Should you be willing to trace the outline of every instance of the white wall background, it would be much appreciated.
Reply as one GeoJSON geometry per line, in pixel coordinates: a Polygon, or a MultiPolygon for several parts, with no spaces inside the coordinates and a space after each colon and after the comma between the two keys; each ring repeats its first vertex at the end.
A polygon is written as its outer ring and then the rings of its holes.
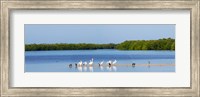
{"type": "Polygon", "coordinates": [[[126,10],[96,10],[80,11],[61,10],[57,11],[45,10],[16,10],[12,11],[11,18],[11,65],[11,86],[14,87],[190,87],[190,14],[189,10],[126,10]],[[175,24],[176,26],[176,62],[176,73],[159,73],[161,72],[154,73],[142,72],[124,73],[126,72],[120,73],[121,72],[115,73],[68,73],[70,72],[62,73],[41,72],[33,73],[24,73],[24,24],[175,24]]]}

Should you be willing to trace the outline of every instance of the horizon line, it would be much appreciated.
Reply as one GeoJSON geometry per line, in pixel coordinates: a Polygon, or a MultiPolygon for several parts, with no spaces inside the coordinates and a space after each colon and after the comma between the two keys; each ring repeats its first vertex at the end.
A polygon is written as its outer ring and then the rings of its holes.
{"type": "Polygon", "coordinates": [[[175,41],[175,38],[168,37],[168,38],[152,39],[148,39],[144,40],[146,39],[138,40],[127,40],[117,43],[80,43],[82,42],[78,43],[66,43],[62,42],[58,43],[25,43],[25,45],[36,44],[118,44],[122,43],[126,41],[141,41],[154,40],[167,39],[174,39],[175,41]]]}

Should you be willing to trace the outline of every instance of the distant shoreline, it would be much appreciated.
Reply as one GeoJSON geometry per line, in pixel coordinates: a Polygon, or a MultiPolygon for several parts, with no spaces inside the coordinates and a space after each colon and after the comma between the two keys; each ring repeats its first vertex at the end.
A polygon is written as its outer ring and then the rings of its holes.
{"type": "Polygon", "coordinates": [[[128,40],[118,44],[111,43],[107,44],[88,44],[84,43],[74,44],[67,44],[63,43],[53,44],[25,44],[25,51],[43,51],[60,50],[91,50],[104,49],[108,49],[125,50],[170,50],[174,51],[175,49],[175,39],[167,38],[162,38],[164,39],[152,40],[128,40]]]}

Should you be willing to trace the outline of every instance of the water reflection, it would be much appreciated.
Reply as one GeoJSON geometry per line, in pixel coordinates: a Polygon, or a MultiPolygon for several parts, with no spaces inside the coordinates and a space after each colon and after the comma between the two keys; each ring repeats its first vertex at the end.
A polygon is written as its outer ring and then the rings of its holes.
{"type": "Polygon", "coordinates": [[[107,66],[109,65],[105,66],[77,66],[77,68],[73,65],[72,67],[68,65],[67,69],[68,67],[67,71],[72,72],[119,72],[127,70],[125,71],[130,72],[141,72],[142,69],[144,73],[144,71],[146,72],[150,72],[155,71],[155,70],[160,72],[161,70],[163,73],[163,70],[167,71],[168,69],[168,72],[170,68],[173,68],[173,66],[166,66],[168,67],[160,66],[154,66],[150,65],[142,66],[134,66],[133,64],[133,67],[130,63],[130,66],[107,66]]]}
{"type": "Polygon", "coordinates": [[[104,67],[102,66],[100,66],[100,70],[103,71],[104,71],[104,67]]]}
{"type": "Polygon", "coordinates": [[[90,73],[91,72],[93,72],[93,67],[91,65],[89,68],[90,73]]]}
{"type": "Polygon", "coordinates": [[[115,66],[111,67],[114,69],[112,70],[116,72],[117,71],[117,67],[115,66]]]}
{"type": "MultiPolygon", "coordinates": [[[[101,66],[97,67],[89,66],[90,67],[86,66],[77,66],[77,68],[76,69],[80,72],[94,72],[94,69],[97,69],[97,72],[99,68],[100,71],[104,71],[104,72],[106,71],[113,72],[111,71],[116,72],[117,71],[117,67],[115,66],[109,66],[105,67],[101,66]],[[105,71],[104,68],[107,68],[105,71]]],[[[70,66],[69,68],[71,69],[70,66]]]]}
{"type": "Polygon", "coordinates": [[[84,70],[86,73],[87,69],[87,66],[84,66],[84,70]]]}
{"type": "Polygon", "coordinates": [[[77,68],[79,72],[82,72],[82,66],[78,66],[77,68]]]}
{"type": "Polygon", "coordinates": [[[113,71],[112,70],[111,66],[107,66],[107,70],[109,71],[113,71]]]}

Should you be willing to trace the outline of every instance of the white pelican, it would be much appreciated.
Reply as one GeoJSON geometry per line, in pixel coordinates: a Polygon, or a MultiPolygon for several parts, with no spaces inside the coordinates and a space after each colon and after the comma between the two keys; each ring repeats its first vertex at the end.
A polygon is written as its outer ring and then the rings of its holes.
{"type": "Polygon", "coordinates": [[[117,63],[117,60],[114,60],[112,64],[113,64],[113,65],[117,63]]]}
{"type": "Polygon", "coordinates": [[[93,62],[93,57],[91,61],[90,59],[89,65],[92,66],[93,62]]]}
{"type": "Polygon", "coordinates": [[[110,59],[107,63],[109,64],[110,63],[111,65],[112,61],[110,59]]]}
{"type": "Polygon", "coordinates": [[[82,66],[83,62],[81,61],[77,64],[80,66],[82,66]]]}
{"type": "Polygon", "coordinates": [[[87,66],[87,62],[84,62],[84,65],[87,66]]]}
{"type": "Polygon", "coordinates": [[[103,61],[99,63],[99,66],[102,66],[104,62],[105,61],[103,61]]]}

